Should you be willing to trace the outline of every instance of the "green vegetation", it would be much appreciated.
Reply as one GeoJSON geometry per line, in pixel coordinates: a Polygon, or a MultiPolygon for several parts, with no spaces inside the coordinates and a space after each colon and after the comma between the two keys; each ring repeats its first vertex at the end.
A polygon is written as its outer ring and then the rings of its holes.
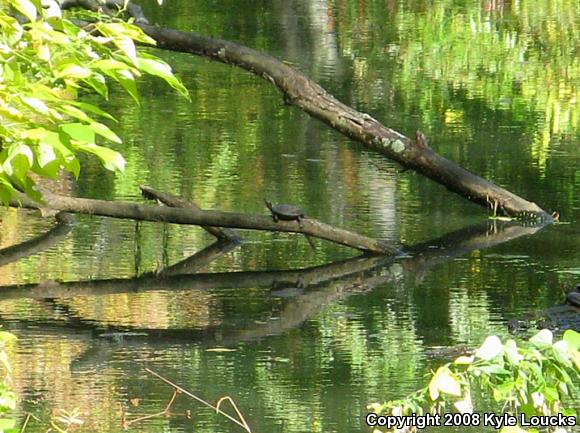
{"type": "Polygon", "coordinates": [[[62,169],[78,177],[80,169],[77,153],[89,153],[97,156],[108,170],[123,170],[126,162],[118,152],[97,143],[103,141],[120,144],[122,139],[100,120],[114,121],[113,117],[96,106],[80,100],[83,95],[94,92],[104,99],[108,98],[110,81],[118,83],[138,102],[139,96],[135,81],[142,73],[160,77],[187,98],[188,92],[173,74],[169,65],[154,56],[137,50],[135,43],[154,45],[154,41],[135,26],[113,18],[99,17],[90,28],[82,29],[64,16],[55,1],[45,11],[39,1],[23,0],[7,0],[0,10],[0,201],[8,202],[17,190],[25,191],[31,198],[40,199],[31,174],[52,178],[56,178],[62,169]],[[13,17],[15,10],[21,20],[13,17]]]}
{"type": "Polygon", "coordinates": [[[6,350],[7,346],[17,338],[14,335],[5,331],[0,331],[0,432],[9,433],[17,431],[13,429],[17,421],[11,417],[11,412],[16,408],[16,396],[11,388],[12,378],[12,372],[8,357],[6,350]]]}
{"type": "MultiPolygon", "coordinates": [[[[429,385],[402,400],[397,400],[370,406],[375,412],[391,415],[405,415],[430,413],[437,414],[455,411],[461,414],[473,414],[469,419],[476,423],[483,422],[480,415],[474,412],[473,396],[480,394],[491,397],[498,407],[494,407],[496,413],[521,414],[528,418],[535,416],[552,416],[560,414],[566,417],[576,417],[576,410],[567,406],[568,400],[577,396],[580,380],[580,334],[572,330],[565,331],[562,341],[553,342],[552,331],[542,330],[527,342],[519,345],[511,339],[503,344],[497,336],[489,336],[473,356],[461,356],[432,373],[429,385]]],[[[513,426],[501,428],[500,432],[523,432],[527,431],[513,426]]]]}

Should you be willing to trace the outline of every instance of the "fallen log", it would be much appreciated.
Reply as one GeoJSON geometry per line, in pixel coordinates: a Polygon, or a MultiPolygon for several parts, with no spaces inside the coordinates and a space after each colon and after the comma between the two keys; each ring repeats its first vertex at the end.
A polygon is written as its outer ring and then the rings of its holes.
{"type": "MultiPolygon", "coordinates": [[[[280,90],[287,105],[293,105],[352,139],[400,164],[407,169],[411,169],[431,179],[467,199],[493,211],[494,216],[504,215],[535,223],[551,223],[555,218],[537,205],[489,181],[470,172],[435,152],[429,145],[425,136],[418,130],[413,139],[383,125],[367,113],[360,112],[337,100],[319,85],[290,66],[267,54],[234,42],[200,35],[195,33],[163,28],[149,24],[140,7],[128,1],[132,6],[126,11],[135,18],[135,24],[157,42],[157,48],[196,55],[244,69],[270,82],[280,90]]],[[[104,7],[93,0],[68,0],[65,8],[80,7],[111,14],[104,7]]],[[[112,6],[117,0],[109,0],[104,4],[112,6]]],[[[81,26],[89,23],[77,23],[81,26]]]]}
{"type": "MultiPolygon", "coordinates": [[[[141,185],[140,188],[144,197],[150,199],[159,201],[170,207],[175,207],[193,210],[194,211],[198,211],[202,209],[195,204],[174,195],[157,191],[147,186],[141,185]]],[[[225,228],[206,226],[202,226],[202,228],[220,240],[225,240],[233,242],[241,242],[242,238],[232,230],[225,228]]]]}
{"type": "Polygon", "coordinates": [[[326,224],[311,218],[305,218],[299,223],[295,221],[281,221],[275,222],[270,216],[210,210],[201,210],[176,208],[119,201],[110,201],[71,197],[54,194],[48,191],[43,191],[44,204],[38,204],[21,193],[18,200],[11,200],[10,205],[14,207],[60,211],[79,214],[97,215],[117,218],[194,225],[259,230],[267,231],[300,233],[327,240],[373,254],[399,254],[397,249],[383,242],[352,232],[326,224]]]}
{"type": "Polygon", "coordinates": [[[407,169],[411,169],[429,178],[471,201],[493,210],[499,214],[524,219],[529,221],[552,222],[551,215],[535,204],[468,171],[451,161],[436,153],[428,144],[423,134],[418,131],[413,139],[385,126],[368,114],[360,112],[337,100],[319,85],[288,65],[269,55],[234,42],[202,36],[194,33],[162,28],[140,22],[139,27],[157,42],[157,47],[161,49],[192,54],[205,57],[215,61],[240,67],[270,82],[280,90],[286,103],[293,105],[367,147],[397,162],[407,169]]]}

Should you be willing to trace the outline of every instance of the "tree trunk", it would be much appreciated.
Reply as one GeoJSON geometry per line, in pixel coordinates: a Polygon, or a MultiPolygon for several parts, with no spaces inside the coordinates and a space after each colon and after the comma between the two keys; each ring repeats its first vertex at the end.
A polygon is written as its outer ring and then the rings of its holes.
{"type": "Polygon", "coordinates": [[[233,42],[206,37],[194,33],[162,28],[146,24],[138,24],[142,29],[157,42],[157,47],[162,49],[199,55],[220,62],[237,66],[249,71],[269,81],[282,92],[286,103],[294,105],[345,135],[401,164],[405,168],[412,169],[471,201],[492,209],[497,213],[536,222],[552,222],[552,217],[537,205],[522,198],[466,170],[432,150],[423,135],[418,131],[415,138],[411,139],[394,130],[383,125],[368,114],[359,112],[337,100],[320,86],[299,72],[269,55],[233,42]]]}

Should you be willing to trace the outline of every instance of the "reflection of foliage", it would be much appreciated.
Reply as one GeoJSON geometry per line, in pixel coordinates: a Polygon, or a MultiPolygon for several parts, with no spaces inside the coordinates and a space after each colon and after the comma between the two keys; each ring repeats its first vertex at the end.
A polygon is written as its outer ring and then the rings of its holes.
{"type": "MultiPolygon", "coordinates": [[[[384,57],[396,59],[398,64],[388,84],[404,89],[405,105],[419,107],[424,123],[433,124],[436,115],[451,123],[461,122],[464,115],[463,108],[451,105],[451,97],[458,92],[464,93],[469,99],[482,99],[488,109],[511,110],[521,120],[537,114],[544,118],[529,151],[541,166],[545,164],[551,134],[570,133],[578,127],[580,109],[577,103],[579,96],[580,57],[577,50],[580,43],[576,0],[550,0],[513,2],[498,10],[491,12],[482,7],[479,1],[465,3],[449,0],[429,4],[428,11],[418,11],[416,6],[401,6],[394,16],[396,35],[385,35],[384,48],[371,45],[367,63],[379,63],[384,57]]],[[[369,43],[367,35],[355,32],[356,26],[352,31],[353,42],[344,41],[349,50],[362,54],[369,43]]],[[[380,23],[379,15],[388,13],[377,6],[371,10],[376,14],[365,18],[380,23]]],[[[356,68],[359,74],[384,69],[375,64],[371,67],[356,68]]],[[[381,44],[376,37],[372,43],[381,44]]]]}

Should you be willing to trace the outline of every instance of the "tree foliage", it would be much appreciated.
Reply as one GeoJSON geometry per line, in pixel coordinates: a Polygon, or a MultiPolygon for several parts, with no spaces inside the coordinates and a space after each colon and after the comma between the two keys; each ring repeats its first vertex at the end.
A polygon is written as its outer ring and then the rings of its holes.
{"type": "Polygon", "coordinates": [[[19,189],[34,199],[40,199],[31,174],[52,178],[56,178],[62,169],[78,176],[80,171],[78,153],[94,154],[109,170],[124,170],[125,162],[122,156],[102,143],[121,143],[121,139],[104,122],[111,122],[115,119],[97,106],[83,101],[83,96],[92,93],[108,99],[110,82],[117,83],[138,102],[139,96],[136,79],[143,74],[159,76],[182,95],[188,97],[187,91],[179,79],[175,77],[169,65],[153,55],[138,50],[136,44],[155,45],[154,41],[134,25],[111,17],[93,15],[95,21],[83,27],[64,15],[57,3],[51,0],[47,9],[42,8],[40,0],[5,0],[0,9],[0,200],[7,203],[19,189]]]}

